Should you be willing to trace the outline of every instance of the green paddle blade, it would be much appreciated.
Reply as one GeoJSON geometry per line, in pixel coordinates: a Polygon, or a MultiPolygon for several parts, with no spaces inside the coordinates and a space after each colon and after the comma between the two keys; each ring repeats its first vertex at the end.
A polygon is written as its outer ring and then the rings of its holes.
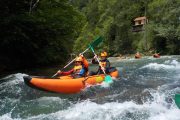
{"type": "Polygon", "coordinates": [[[110,83],[113,82],[113,81],[110,75],[106,75],[105,77],[105,81],[106,83],[110,83]]]}
{"type": "Polygon", "coordinates": [[[179,109],[180,109],[180,94],[176,94],[175,97],[175,102],[179,109]]]}
{"type": "Polygon", "coordinates": [[[90,44],[91,47],[94,47],[99,45],[103,40],[104,39],[100,36],[98,37],[91,43],[90,44]]]}

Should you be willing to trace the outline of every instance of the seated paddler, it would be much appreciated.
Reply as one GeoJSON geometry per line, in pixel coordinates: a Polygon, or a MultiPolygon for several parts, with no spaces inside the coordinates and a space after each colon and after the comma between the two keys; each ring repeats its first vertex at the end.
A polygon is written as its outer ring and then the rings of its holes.
{"type": "Polygon", "coordinates": [[[74,79],[75,78],[85,77],[88,71],[88,65],[89,67],[88,62],[86,59],[83,55],[78,55],[80,56],[76,57],[74,64],[76,64],[73,66],[75,67],[70,70],[65,72],[66,71],[58,71],[57,74],[59,75],[63,75],[63,76],[67,75],[71,75],[74,79]]]}
{"type": "Polygon", "coordinates": [[[109,73],[114,71],[117,69],[113,67],[110,67],[110,62],[107,57],[108,57],[107,52],[103,51],[105,52],[101,52],[100,55],[100,63],[98,63],[97,59],[95,59],[99,56],[94,56],[94,58],[92,60],[92,64],[96,64],[100,64],[97,71],[92,71],[88,74],[91,75],[104,74],[103,72],[103,68],[106,73],[106,74],[110,74],[109,73]]]}

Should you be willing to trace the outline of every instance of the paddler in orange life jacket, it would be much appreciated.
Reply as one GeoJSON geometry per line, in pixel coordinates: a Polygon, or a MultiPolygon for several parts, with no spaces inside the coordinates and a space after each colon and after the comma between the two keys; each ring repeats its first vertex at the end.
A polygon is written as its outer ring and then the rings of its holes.
{"type": "MultiPolygon", "coordinates": [[[[95,72],[91,71],[90,74],[90,75],[103,74],[104,74],[102,69],[105,69],[104,70],[106,73],[107,75],[110,71],[109,72],[110,68],[110,63],[108,59],[107,58],[107,52],[102,52],[100,55],[101,58],[100,61],[101,66],[99,66],[98,70],[95,72]],[[100,67],[102,66],[102,68],[100,67]]],[[[97,60],[96,62],[96,57],[98,56],[94,56],[94,58],[92,60],[92,64],[99,64],[97,60]]]]}
{"type": "Polygon", "coordinates": [[[75,61],[75,65],[73,69],[70,70],[65,72],[59,71],[58,70],[58,75],[70,75],[71,74],[73,78],[76,78],[85,77],[88,70],[88,65],[89,67],[88,62],[85,58],[84,56],[83,58],[83,55],[78,56],[80,57],[76,57],[75,61]]]}

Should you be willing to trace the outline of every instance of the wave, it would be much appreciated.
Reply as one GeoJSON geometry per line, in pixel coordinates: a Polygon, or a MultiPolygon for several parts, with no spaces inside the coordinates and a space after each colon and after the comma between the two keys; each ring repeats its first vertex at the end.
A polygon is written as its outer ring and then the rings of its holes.
{"type": "Polygon", "coordinates": [[[159,70],[180,70],[180,63],[176,60],[169,60],[165,61],[163,64],[155,63],[150,63],[140,68],[141,69],[148,68],[146,69],[159,70]]]}

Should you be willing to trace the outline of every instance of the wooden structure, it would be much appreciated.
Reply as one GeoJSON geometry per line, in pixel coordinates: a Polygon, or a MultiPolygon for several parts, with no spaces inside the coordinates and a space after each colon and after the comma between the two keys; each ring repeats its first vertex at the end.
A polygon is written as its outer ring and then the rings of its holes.
{"type": "Polygon", "coordinates": [[[144,28],[145,24],[149,23],[148,22],[148,19],[144,16],[142,17],[138,17],[134,19],[134,23],[132,31],[135,32],[144,31],[145,29],[144,28]]]}

